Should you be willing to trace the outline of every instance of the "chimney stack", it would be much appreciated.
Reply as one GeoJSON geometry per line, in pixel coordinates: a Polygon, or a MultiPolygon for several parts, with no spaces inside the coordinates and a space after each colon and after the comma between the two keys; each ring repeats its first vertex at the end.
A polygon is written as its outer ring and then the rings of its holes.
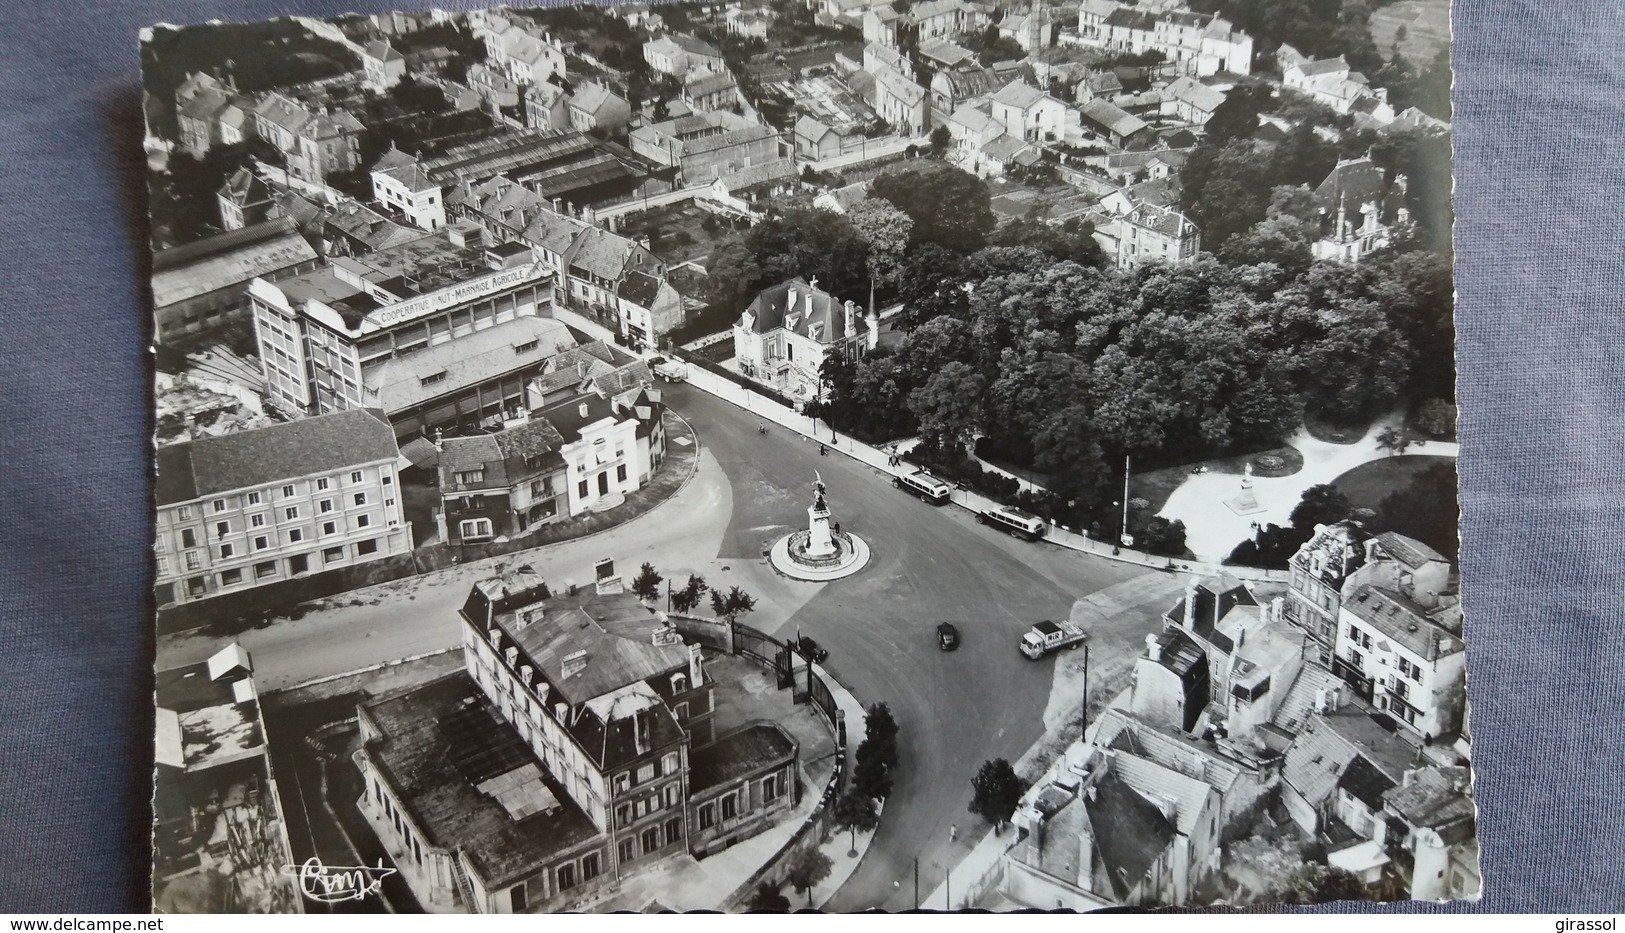
{"type": "Polygon", "coordinates": [[[1148,633],[1145,637],[1146,650],[1148,659],[1154,662],[1160,661],[1161,649],[1155,634],[1148,633]]]}
{"type": "Polygon", "coordinates": [[[1187,585],[1185,599],[1186,603],[1185,612],[1187,628],[1195,629],[1197,623],[1198,585],[1194,580],[1187,585]]]}

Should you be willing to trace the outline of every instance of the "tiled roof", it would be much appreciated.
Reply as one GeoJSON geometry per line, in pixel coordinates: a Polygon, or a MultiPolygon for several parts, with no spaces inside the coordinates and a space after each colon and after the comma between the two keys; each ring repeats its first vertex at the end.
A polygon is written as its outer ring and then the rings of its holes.
{"type": "Polygon", "coordinates": [[[1272,719],[1276,726],[1290,733],[1297,733],[1315,711],[1316,698],[1320,691],[1325,691],[1329,696],[1333,691],[1350,689],[1342,680],[1323,667],[1306,663],[1302,667],[1272,719]]]}
{"type": "Polygon", "coordinates": [[[1211,113],[1226,99],[1226,95],[1222,92],[1201,83],[1191,76],[1181,76],[1164,89],[1164,96],[1183,101],[1204,112],[1211,113]]]}
{"type": "Polygon", "coordinates": [[[950,41],[937,40],[926,43],[919,47],[919,54],[951,68],[960,64],[974,59],[974,53],[967,49],[950,41]]]}
{"type": "Polygon", "coordinates": [[[709,43],[697,38],[682,34],[671,34],[668,38],[685,52],[715,58],[723,58],[721,51],[709,43]]]}
{"type": "Polygon", "coordinates": [[[596,227],[588,226],[576,240],[570,252],[565,254],[564,260],[571,273],[578,269],[612,282],[618,282],[626,270],[638,248],[636,242],[596,227]]]}
{"type": "Polygon", "coordinates": [[[1193,778],[1144,757],[1119,752],[1112,758],[1111,769],[1131,788],[1145,798],[1153,801],[1166,797],[1174,802],[1174,826],[1179,833],[1189,836],[1195,834],[1198,818],[1202,816],[1209,797],[1214,791],[1207,783],[1193,778]]]}
{"type": "Polygon", "coordinates": [[[1202,746],[1175,733],[1166,732],[1141,721],[1126,710],[1109,708],[1097,718],[1094,742],[1099,746],[1117,748],[1154,762],[1214,788],[1222,794],[1228,793],[1240,776],[1242,769],[1229,760],[1216,753],[1211,746],[1202,746]]]}
{"type": "Polygon", "coordinates": [[[155,499],[158,506],[182,503],[226,492],[257,487],[312,474],[335,472],[367,463],[395,460],[400,455],[393,430],[383,412],[376,409],[354,409],[238,432],[180,442],[158,449],[155,499]]]}
{"type": "Polygon", "coordinates": [[[750,303],[749,310],[755,317],[753,328],[756,333],[768,333],[780,328],[828,344],[846,337],[843,304],[827,292],[814,288],[802,278],[797,278],[765,289],[750,303]],[[791,290],[795,290],[795,308],[787,308],[791,290]]]}
{"type": "Polygon", "coordinates": [[[912,107],[918,105],[924,98],[927,91],[908,75],[896,69],[887,67],[877,67],[874,71],[876,86],[884,89],[887,93],[901,101],[904,105],[912,107]]]}
{"type": "Polygon", "coordinates": [[[1021,81],[1012,81],[996,93],[992,99],[997,103],[1017,107],[1024,110],[1034,106],[1046,96],[1044,92],[1021,81]]]}
{"type": "Polygon", "coordinates": [[[593,593],[574,598],[559,596],[546,601],[544,618],[517,630],[512,617],[498,616],[498,623],[547,676],[562,700],[574,706],[656,677],[688,669],[688,651],[682,644],[654,645],[653,636],[661,626],[655,616],[630,593],[600,595],[593,593]],[[585,664],[580,670],[565,676],[564,658],[585,651],[585,664]]]}
{"type": "Polygon", "coordinates": [[[1154,29],[1156,18],[1152,13],[1118,6],[1105,16],[1105,26],[1149,31],[1154,29]]]}
{"type": "Polygon", "coordinates": [[[794,761],[798,744],[777,724],[761,722],[750,724],[720,736],[714,744],[691,751],[689,782],[691,794],[703,793],[706,789],[722,785],[779,762],[794,761]]]}
{"type": "Polygon", "coordinates": [[[1323,716],[1313,716],[1303,727],[1286,752],[1282,770],[1282,780],[1313,805],[1317,805],[1330,796],[1348,765],[1359,753],[1353,746],[1328,725],[1323,716]]]}
{"type": "Polygon", "coordinates": [[[1475,809],[1471,794],[1471,771],[1464,767],[1428,767],[1413,772],[1408,783],[1388,791],[1384,802],[1388,808],[1413,826],[1436,829],[1461,820],[1469,820],[1475,818],[1475,809]]]}
{"type": "Polygon", "coordinates": [[[1082,104],[1079,108],[1081,114],[1086,118],[1104,127],[1109,131],[1124,137],[1143,130],[1148,126],[1143,120],[1128,113],[1110,102],[1098,98],[1082,104]]]}
{"type": "Polygon", "coordinates": [[[595,82],[587,81],[577,85],[576,91],[570,100],[571,105],[595,116],[616,101],[625,102],[606,87],[595,82]]]}
{"type": "Polygon", "coordinates": [[[1020,152],[1027,148],[1029,144],[1023,140],[1011,136],[1007,134],[1001,134],[981,145],[981,150],[988,158],[1001,163],[1006,163],[1010,161],[1020,152]]]}
{"type": "Polygon", "coordinates": [[[1403,595],[1377,586],[1367,584],[1360,586],[1342,602],[1343,610],[1377,630],[1383,638],[1391,639],[1427,662],[1465,649],[1461,639],[1429,618],[1428,610],[1403,595]]]}
{"type": "Polygon", "coordinates": [[[1108,773],[1096,781],[1094,798],[1084,800],[1097,851],[1106,871],[1111,887],[1119,901],[1125,899],[1144,878],[1151,867],[1175,840],[1176,830],[1157,806],[1134,790],[1116,774],[1108,773]]]}
{"type": "Polygon", "coordinates": [[[367,44],[364,48],[365,53],[368,57],[386,62],[395,61],[404,61],[404,57],[386,41],[376,40],[367,44]]]}
{"type": "Polygon", "coordinates": [[[1293,67],[1306,77],[1314,77],[1323,75],[1343,73],[1349,71],[1349,65],[1341,55],[1335,58],[1300,62],[1293,67]]]}
{"type": "Polygon", "coordinates": [[[737,87],[737,82],[731,73],[725,71],[714,73],[704,74],[686,81],[684,87],[684,93],[692,97],[704,96],[737,87]]]}
{"type": "Polygon", "coordinates": [[[1381,201],[1387,189],[1386,174],[1367,158],[1340,161],[1316,189],[1316,199],[1323,211],[1336,212],[1340,202],[1346,199],[1346,205],[1352,209],[1357,209],[1364,204],[1381,201]]]}
{"type": "Polygon", "coordinates": [[[524,240],[536,243],[544,249],[561,256],[568,252],[578,236],[591,225],[559,213],[544,209],[534,217],[524,230],[522,236],[524,240]]]}
{"type": "Polygon", "coordinates": [[[808,115],[804,114],[798,118],[793,131],[795,136],[799,138],[805,138],[815,142],[819,141],[826,135],[834,131],[831,128],[808,115]]]}
{"type": "Polygon", "coordinates": [[[1152,230],[1165,236],[1182,238],[1195,232],[1195,226],[1181,213],[1174,209],[1148,204],[1135,205],[1134,210],[1128,215],[1131,222],[1143,228],[1152,230]]]}
{"type": "Polygon", "coordinates": [[[645,309],[652,307],[665,280],[641,271],[634,270],[627,275],[620,285],[618,292],[619,297],[645,309]]]}
{"type": "Polygon", "coordinates": [[[751,188],[759,185],[796,178],[799,174],[793,159],[780,159],[745,167],[734,172],[720,176],[723,185],[731,191],[737,191],[751,188]]]}
{"type": "Polygon", "coordinates": [[[1389,531],[1378,535],[1377,539],[1384,554],[1414,569],[1421,567],[1430,562],[1447,562],[1447,558],[1421,541],[1395,532],[1389,531]]]}

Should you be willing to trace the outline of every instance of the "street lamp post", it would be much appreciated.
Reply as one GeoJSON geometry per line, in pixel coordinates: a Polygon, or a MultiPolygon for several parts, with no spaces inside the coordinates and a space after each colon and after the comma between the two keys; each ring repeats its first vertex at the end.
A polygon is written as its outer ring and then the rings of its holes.
{"type": "Polygon", "coordinates": [[[1131,462],[1129,456],[1125,454],[1125,467],[1124,490],[1122,504],[1123,508],[1120,541],[1124,547],[1132,547],[1134,538],[1128,533],[1127,528],[1129,510],[1130,470],[1131,462]]]}

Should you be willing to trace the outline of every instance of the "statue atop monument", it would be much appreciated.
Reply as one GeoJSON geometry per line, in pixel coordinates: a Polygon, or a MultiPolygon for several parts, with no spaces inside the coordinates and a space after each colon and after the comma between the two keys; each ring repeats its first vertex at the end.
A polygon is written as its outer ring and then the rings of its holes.
{"type": "Polygon", "coordinates": [[[821,478],[821,475],[815,470],[815,481],[813,485],[815,492],[815,500],[812,508],[816,511],[828,512],[828,508],[825,499],[826,487],[821,478]]]}

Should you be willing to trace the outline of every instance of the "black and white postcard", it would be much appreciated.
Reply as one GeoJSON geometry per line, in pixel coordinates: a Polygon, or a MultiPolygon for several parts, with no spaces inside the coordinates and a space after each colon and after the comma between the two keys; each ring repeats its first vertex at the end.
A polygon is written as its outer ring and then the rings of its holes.
{"type": "Polygon", "coordinates": [[[153,257],[157,662],[152,898],[159,912],[462,913],[1012,910],[1472,899],[1481,891],[1458,563],[1448,0],[688,0],[678,2],[154,26],[141,35],[153,257]]]}

